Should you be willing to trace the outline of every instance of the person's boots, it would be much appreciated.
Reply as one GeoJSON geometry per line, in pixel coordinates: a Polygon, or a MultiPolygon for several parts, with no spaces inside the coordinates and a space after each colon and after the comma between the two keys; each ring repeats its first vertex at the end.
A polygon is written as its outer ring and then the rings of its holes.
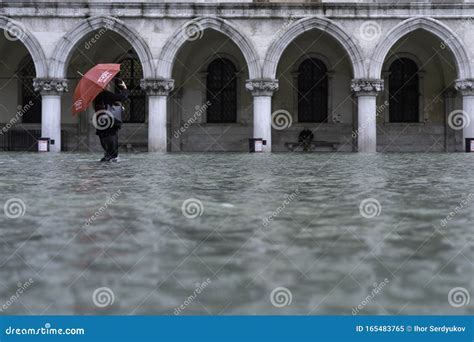
{"type": "Polygon", "coordinates": [[[106,153],[107,149],[106,142],[106,137],[100,137],[100,143],[104,151],[104,154],[103,158],[100,159],[100,162],[104,162],[107,161],[107,151],[106,153]]]}
{"type": "Polygon", "coordinates": [[[113,147],[114,145],[113,140],[113,136],[107,136],[103,138],[103,144],[105,151],[104,157],[100,160],[103,162],[107,162],[110,161],[113,157],[113,147]]]}
{"type": "Polygon", "coordinates": [[[115,135],[111,136],[111,157],[110,161],[115,162],[119,161],[118,160],[118,147],[119,149],[118,142],[118,136],[117,134],[113,134],[115,135]]]}

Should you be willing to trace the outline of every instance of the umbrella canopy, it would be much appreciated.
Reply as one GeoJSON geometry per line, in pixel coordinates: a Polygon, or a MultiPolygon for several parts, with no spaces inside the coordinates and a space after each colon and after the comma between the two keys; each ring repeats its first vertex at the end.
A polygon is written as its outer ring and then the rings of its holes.
{"type": "Polygon", "coordinates": [[[97,96],[110,82],[116,74],[120,72],[120,64],[98,64],[88,71],[82,78],[75,89],[73,101],[73,115],[74,115],[87,109],[90,104],[97,96]]]}

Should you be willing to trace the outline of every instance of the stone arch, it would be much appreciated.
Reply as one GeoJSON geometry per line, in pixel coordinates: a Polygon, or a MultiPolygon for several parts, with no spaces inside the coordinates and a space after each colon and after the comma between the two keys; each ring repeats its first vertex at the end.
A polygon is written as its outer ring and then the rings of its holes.
{"type": "Polygon", "coordinates": [[[272,79],[276,78],[276,73],[279,61],[283,53],[289,44],[302,34],[313,29],[317,29],[326,32],[332,37],[337,40],[348,55],[350,60],[354,78],[364,78],[363,58],[360,50],[349,35],[344,30],[331,20],[320,17],[312,17],[310,18],[304,18],[297,21],[289,27],[287,31],[280,37],[273,41],[266,55],[263,70],[263,77],[272,79]]]}
{"type": "Polygon", "coordinates": [[[65,78],[66,74],[67,66],[73,50],[77,43],[89,33],[102,28],[113,31],[119,34],[128,41],[135,50],[143,67],[143,74],[144,78],[154,78],[153,60],[151,52],[145,40],[133,28],[129,28],[123,21],[113,17],[105,16],[95,16],[82,21],[75,27],[66,33],[66,35],[60,40],[55,49],[52,57],[50,75],[55,78],[65,78]]]}
{"type": "Polygon", "coordinates": [[[448,27],[437,20],[430,18],[419,17],[408,19],[400,23],[388,32],[386,36],[382,38],[380,42],[375,49],[371,61],[369,69],[369,78],[380,78],[385,59],[391,48],[397,41],[406,35],[418,29],[421,29],[433,34],[441,40],[439,45],[444,44],[453,53],[456,64],[457,75],[459,79],[471,78],[471,69],[468,55],[464,47],[462,42],[456,34],[448,27]]]}
{"type": "Polygon", "coordinates": [[[171,78],[175,58],[183,44],[187,41],[197,39],[194,35],[202,35],[202,32],[207,29],[212,29],[225,35],[231,39],[239,48],[246,60],[249,72],[249,78],[259,78],[261,74],[261,70],[257,52],[251,41],[236,28],[224,19],[213,17],[199,17],[186,23],[180,28],[168,39],[163,48],[158,61],[157,72],[158,77],[171,78]]]}
{"type": "Polygon", "coordinates": [[[32,58],[35,66],[36,76],[38,78],[42,78],[47,76],[48,72],[47,62],[45,56],[44,52],[41,46],[38,41],[32,33],[21,23],[10,18],[4,16],[0,16],[0,27],[7,31],[11,31],[17,38],[17,39],[21,41],[28,51],[32,58]]]}

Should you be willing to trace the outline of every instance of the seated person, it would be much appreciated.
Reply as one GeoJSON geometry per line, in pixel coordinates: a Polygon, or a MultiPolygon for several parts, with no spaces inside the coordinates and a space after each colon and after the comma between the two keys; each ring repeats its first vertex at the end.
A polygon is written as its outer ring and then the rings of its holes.
{"type": "Polygon", "coordinates": [[[314,139],[314,135],[310,129],[304,128],[300,133],[298,138],[298,142],[302,145],[303,149],[303,151],[308,151],[311,146],[311,143],[314,139]]]}

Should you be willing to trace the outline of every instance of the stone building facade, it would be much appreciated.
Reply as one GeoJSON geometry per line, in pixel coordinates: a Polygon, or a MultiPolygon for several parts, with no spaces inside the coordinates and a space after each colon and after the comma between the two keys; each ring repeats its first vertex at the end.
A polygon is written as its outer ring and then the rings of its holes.
{"type": "Polygon", "coordinates": [[[77,1],[3,1],[0,5],[0,25],[4,31],[0,43],[0,150],[25,150],[33,148],[38,136],[54,139],[51,151],[97,151],[99,147],[93,124],[94,109],[75,117],[71,113],[73,93],[81,74],[97,63],[122,63],[121,76],[132,90],[121,135],[121,149],[135,151],[248,151],[248,138],[266,139],[265,151],[289,151],[303,129],[311,130],[320,144],[314,144],[313,150],[363,151],[460,151],[464,149],[464,138],[474,138],[474,63],[473,4],[458,2],[387,3],[345,2],[245,2],[77,1]]]}

